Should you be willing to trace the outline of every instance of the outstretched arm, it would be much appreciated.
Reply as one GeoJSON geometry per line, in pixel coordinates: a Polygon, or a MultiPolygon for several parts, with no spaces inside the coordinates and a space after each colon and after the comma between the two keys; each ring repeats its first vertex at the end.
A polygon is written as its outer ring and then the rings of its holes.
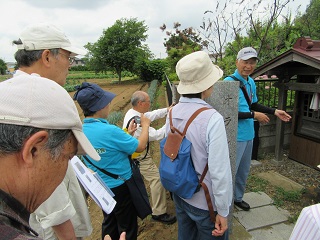
{"type": "Polygon", "coordinates": [[[276,109],[275,113],[273,114],[276,116],[281,120],[285,122],[286,122],[290,121],[291,117],[290,115],[285,112],[286,111],[276,109]]]}

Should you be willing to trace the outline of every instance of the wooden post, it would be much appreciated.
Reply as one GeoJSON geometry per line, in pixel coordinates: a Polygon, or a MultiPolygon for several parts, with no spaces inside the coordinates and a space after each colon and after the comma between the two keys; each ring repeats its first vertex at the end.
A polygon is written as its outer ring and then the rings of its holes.
{"type": "MultiPolygon", "coordinates": [[[[276,127],[275,146],[275,160],[277,164],[281,164],[279,163],[283,161],[283,145],[284,137],[285,123],[278,118],[277,117],[276,123],[276,127]]],[[[287,90],[285,87],[285,82],[287,82],[290,80],[289,76],[278,76],[279,78],[279,82],[278,87],[279,91],[278,102],[278,109],[282,110],[286,110],[287,94],[287,90]]]]}

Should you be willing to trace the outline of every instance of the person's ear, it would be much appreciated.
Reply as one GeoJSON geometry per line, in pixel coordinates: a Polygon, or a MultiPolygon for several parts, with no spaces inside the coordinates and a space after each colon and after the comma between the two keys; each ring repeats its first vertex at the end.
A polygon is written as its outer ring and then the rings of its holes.
{"type": "Polygon", "coordinates": [[[28,138],[25,142],[22,148],[22,155],[24,162],[28,165],[32,165],[34,164],[34,160],[41,155],[41,152],[44,151],[45,147],[46,142],[47,144],[48,138],[48,132],[44,131],[41,131],[37,132],[28,138]]]}
{"type": "Polygon", "coordinates": [[[52,57],[51,54],[50,50],[47,49],[43,51],[41,57],[41,59],[44,65],[48,66],[50,63],[50,57],[52,57]]]}

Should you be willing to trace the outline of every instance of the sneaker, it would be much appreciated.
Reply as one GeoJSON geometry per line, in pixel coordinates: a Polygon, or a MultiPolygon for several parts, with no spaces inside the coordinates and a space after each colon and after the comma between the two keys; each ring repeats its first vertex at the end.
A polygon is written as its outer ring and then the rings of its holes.
{"type": "Polygon", "coordinates": [[[156,221],[157,221],[167,224],[172,224],[176,222],[176,217],[166,213],[159,215],[152,215],[152,219],[156,221]]]}
{"type": "Polygon", "coordinates": [[[242,200],[241,202],[234,202],[235,205],[245,211],[249,211],[250,209],[250,205],[246,202],[242,200]]]}

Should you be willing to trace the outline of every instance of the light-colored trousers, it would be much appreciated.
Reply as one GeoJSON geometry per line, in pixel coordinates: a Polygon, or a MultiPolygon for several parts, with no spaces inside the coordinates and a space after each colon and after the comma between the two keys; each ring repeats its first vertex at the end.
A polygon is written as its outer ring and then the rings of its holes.
{"type": "MultiPolygon", "coordinates": [[[[146,158],[142,160],[137,159],[140,163],[140,171],[146,181],[148,181],[150,185],[151,200],[152,214],[155,215],[160,215],[166,213],[167,209],[166,191],[162,185],[160,179],[159,170],[152,158],[148,153],[146,157],[146,158]]],[[[144,153],[142,153],[142,156],[144,156],[144,153]]]]}

